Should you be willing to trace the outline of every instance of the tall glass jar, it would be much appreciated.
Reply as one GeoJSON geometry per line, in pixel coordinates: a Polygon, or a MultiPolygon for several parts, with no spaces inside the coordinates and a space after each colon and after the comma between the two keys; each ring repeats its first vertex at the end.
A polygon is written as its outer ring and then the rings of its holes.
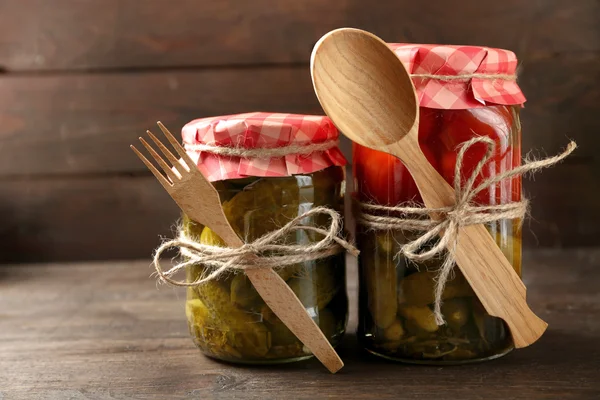
{"type": "MultiPolygon", "coordinates": [[[[369,352],[387,358],[411,363],[450,364],[470,362],[496,358],[509,352],[513,346],[509,330],[502,320],[488,315],[457,267],[453,277],[447,282],[442,298],[442,311],[446,323],[438,327],[433,316],[434,284],[442,258],[419,264],[407,261],[400,253],[401,245],[417,237],[418,233],[398,230],[379,231],[358,225],[357,230],[360,280],[358,333],[361,343],[369,352]]],[[[428,160],[449,183],[453,184],[459,144],[477,136],[486,136],[494,140],[496,147],[495,153],[477,178],[476,183],[520,165],[521,156],[520,103],[525,99],[513,98],[504,102],[520,104],[497,104],[488,99],[483,105],[472,79],[431,82],[436,78],[413,78],[420,100],[419,144],[428,160]],[[432,92],[441,93],[440,87],[453,93],[446,102],[439,95],[436,99],[432,92]]],[[[426,70],[453,76],[486,73],[514,73],[516,59],[512,53],[504,50],[470,47],[446,46],[390,45],[413,73],[426,70]],[[501,54],[515,61],[502,71],[483,68],[484,60],[501,54]],[[456,64],[452,73],[453,63],[465,63],[456,56],[465,52],[477,60],[472,71],[462,71],[456,64]],[[447,69],[427,63],[427,56],[436,52],[444,55],[447,69]]],[[[361,202],[392,206],[408,202],[423,203],[417,187],[407,170],[396,157],[353,144],[353,167],[357,200],[361,202]]],[[[521,230],[519,220],[500,220],[488,224],[487,228],[517,273],[521,275],[521,230]]],[[[476,203],[482,205],[499,205],[521,200],[521,181],[519,177],[496,184],[476,195],[476,203]]],[[[461,172],[461,181],[465,182],[486,152],[486,144],[480,143],[467,150],[461,172]]],[[[502,91],[502,85],[495,83],[496,89],[502,91]]]]}
{"type": "MultiPolygon", "coordinates": [[[[308,144],[337,139],[337,131],[326,117],[288,115],[286,120],[279,114],[260,114],[218,117],[192,121],[183,130],[184,141],[189,154],[197,158],[199,167],[207,176],[211,176],[220,196],[225,214],[236,233],[246,242],[252,242],[264,235],[281,227],[294,218],[316,207],[324,206],[343,214],[343,199],[345,188],[344,158],[338,148],[320,151],[324,154],[289,155],[288,162],[304,162],[304,167],[298,163],[283,169],[274,167],[281,157],[272,157],[270,172],[261,174],[258,167],[265,160],[218,155],[218,149],[197,151],[199,145],[210,144],[217,147],[230,147],[230,143],[241,143],[240,138],[253,138],[246,142],[247,148],[256,149],[268,142],[264,135],[267,130],[289,131],[278,139],[279,146],[297,145],[300,138],[312,137],[308,144]],[[312,128],[299,129],[293,121],[313,119],[312,128]],[[234,162],[236,167],[209,170],[211,165],[224,166],[223,162],[234,162]],[[240,175],[241,168],[254,169],[256,176],[240,175]],[[293,167],[298,173],[288,173],[293,167]],[[210,140],[219,136],[221,141],[210,140]]],[[[259,364],[292,362],[312,357],[311,353],[267,306],[243,272],[233,272],[225,276],[198,286],[189,287],[187,291],[186,312],[189,329],[195,344],[208,356],[231,362],[259,364]]],[[[341,252],[332,256],[282,267],[277,271],[301,301],[334,347],[338,345],[345,331],[348,315],[348,304],[345,280],[345,255],[341,252]]],[[[192,221],[183,215],[183,233],[203,244],[225,246],[221,239],[210,229],[192,221]]],[[[316,242],[323,237],[313,231],[297,230],[287,235],[283,244],[304,245],[316,242]]],[[[330,223],[328,216],[318,214],[303,219],[302,225],[323,227],[330,223]]],[[[196,281],[206,270],[205,265],[195,264],[187,269],[188,282],[196,281]]]]}

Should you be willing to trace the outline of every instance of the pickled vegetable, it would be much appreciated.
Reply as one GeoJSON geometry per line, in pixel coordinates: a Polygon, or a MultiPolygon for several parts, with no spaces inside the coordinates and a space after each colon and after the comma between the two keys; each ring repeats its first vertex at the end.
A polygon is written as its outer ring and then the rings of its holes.
{"type": "Polygon", "coordinates": [[[467,322],[470,314],[469,309],[468,300],[464,299],[454,298],[456,299],[451,299],[443,303],[441,309],[444,316],[445,320],[449,327],[458,332],[467,322]]]}
{"type": "MultiPolygon", "coordinates": [[[[419,272],[410,275],[401,281],[401,290],[398,295],[400,303],[406,303],[419,306],[424,306],[434,302],[434,289],[436,272],[429,271],[419,272]]],[[[457,273],[455,278],[447,281],[441,300],[449,299],[457,297],[470,296],[475,295],[462,274],[457,273]]]]}
{"type": "MultiPolygon", "coordinates": [[[[261,307],[264,303],[262,299],[246,275],[241,273],[235,275],[231,283],[231,301],[235,304],[243,308],[251,310],[261,307]]],[[[302,273],[303,269],[306,268],[301,265],[294,265],[279,269],[276,271],[283,280],[288,282],[289,286],[293,285],[289,281],[291,278],[302,273]]],[[[331,276],[331,274],[326,273],[323,275],[331,276]]]]}
{"type": "Polygon", "coordinates": [[[200,299],[196,298],[197,299],[191,299],[186,302],[186,317],[191,320],[193,324],[202,324],[203,321],[209,321],[210,316],[210,312],[208,309],[200,299]]]}
{"type": "Polygon", "coordinates": [[[395,299],[397,291],[396,269],[394,264],[390,263],[375,263],[370,265],[365,265],[364,271],[364,275],[368,296],[368,308],[374,323],[378,328],[385,329],[392,325],[396,318],[398,307],[397,301],[390,301],[390,299],[395,299]]]}
{"type": "MultiPolygon", "coordinates": [[[[266,305],[244,272],[236,272],[199,286],[188,288],[186,312],[191,333],[195,342],[206,354],[226,360],[241,362],[276,362],[280,360],[299,359],[311,356],[306,348],[266,305]]],[[[275,178],[251,178],[218,182],[217,186],[223,203],[224,212],[236,233],[246,241],[250,242],[271,231],[279,228],[297,216],[313,207],[323,205],[340,211],[343,204],[341,181],[343,175],[336,166],[310,175],[275,178]]],[[[347,316],[347,301],[345,289],[345,255],[339,254],[324,259],[300,263],[280,268],[276,271],[295,293],[330,341],[336,346],[344,332],[347,316]]],[[[183,215],[183,232],[194,237],[205,245],[225,246],[220,237],[207,227],[197,224],[183,215]]],[[[294,231],[282,242],[293,244],[307,244],[320,240],[321,236],[312,232],[294,231]]],[[[187,277],[189,281],[198,279],[205,271],[203,265],[194,265],[188,268],[187,277]]],[[[319,226],[329,222],[319,216],[302,223],[319,226]]]]}
{"type": "MultiPolygon", "coordinates": [[[[359,247],[360,301],[359,338],[368,350],[387,357],[412,362],[448,362],[453,363],[483,359],[506,353],[512,346],[510,334],[502,320],[488,315],[459,269],[455,268],[442,293],[442,313],[446,323],[437,327],[433,314],[436,278],[445,255],[420,263],[412,263],[399,254],[403,244],[418,237],[419,232],[397,231],[373,231],[358,225],[357,240],[359,247]]],[[[459,144],[477,136],[487,136],[496,143],[496,150],[476,180],[476,184],[497,174],[520,165],[520,135],[516,108],[508,106],[487,106],[482,108],[463,110],[420,109],[419,144],[428,160],[449,183],[453,184],[459,144]]],[[[416,185],[405,166],[394,156],[354,144],[354,174],[359,201],[391,206],[410,201],[422,202],[416,185]]],[[[517,273],[521,274],[521,234],[520,221],[502,220],[487,224],[488,230],[517,273]]],[[[501,182],[477,194],[475,202],[484,205],[497,205],[521,200],[520,177],[501,182]]],[[[466,181],[486,151],[485,145],[478,144],[466,152],[460,175],[461,182],[466,181]]],[[[432,240],[422,250],[435,246],[436,241],[432,240]]]]}
{"type": "Polygon", "coordinates": [[[215,233],[209,228],[208,227],[204,227],[201,234],[200,238],[200,242],[203,244],[209,245],[213,246],[226,247],[226,243],[215,233]]]}
{"type": "Polygon", "coordinates": [[[229,356],[236,357],[242,357],[241,353],[235,349],[229,344],[230,340],[227,336],[226,332],[220,330],[211,316],[211,313],[201,300],[197,299],[188,299],[186,306],[186,314],[189,324],[190,332],[195,339],[196,344],[208,352],[223,357],[229,356]]]}
{"type": "Polygon", "coordinates": [[[383,334],[385,339],[393,342],[398,341],[403,337],[405,332],[401,321],[399,320],[395,320],[392,324],[385,329],[383,334]]]}
{"type": "Polygon", "coordinates": [[[315,306],[319,309],[326,307],[343,285],[343,282],[336,282],[336,276],[323,265],[318,265],[314,268],[307,268],[299,273],[287,282],[290,287],[298,297],[305,307],[309,308],[315,306]]]}
{"type": "Polygon", "coordinates": [[[250,282],[248,277],[242,273],[236,274],[231,283],[231,287],[230,298],[232,303],[239,307],[247,309],[254,309],[262,305],[262,299],[250,282]]]}
{"type": "Polygon", "coordinates": [[[427,332],[436,332],[439,328],[435,321],[435,319],[432,310],[427,306],[421,306],[403,305],[399,310],[400,315],[402,316],[410,322],[417,328],[417,331],[420,330],[427,332]]]}
{"type": "Polygon", "coordinates": [[[246,312],[238,308],[231,304],[228,291],[219,282],[211,281],[198,287],[199,295],[205,305],[211,310],[219,310],[222,314],[213,319],[214,323],[214,329],[227,333],[229,344],[237,350],[243,355],[260,357],[265,355],[268,351],[271,345],[268,331],[258,315],[246,312]]]}

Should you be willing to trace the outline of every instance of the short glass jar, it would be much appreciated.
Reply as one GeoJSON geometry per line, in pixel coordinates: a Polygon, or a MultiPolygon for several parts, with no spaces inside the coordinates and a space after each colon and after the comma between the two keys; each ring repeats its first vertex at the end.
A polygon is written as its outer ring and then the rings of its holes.
{"type": "MultiPolygon", "coordinates": [[[[312,357],[311,353],[266,305],[244,273],[237,271],[198,286],[189,287],[187,291],[186,312],[189,329],[195,344],[208,356],[231,362],[255,364],[282,363],[297,361],[312,357]]],[[[324,206],[343,214],[343,202],[345,187],[344,167],[331,162],[325,168],[283,176],[247,176],[222,179],[213,182],[220,195],[225,215],[235,231],[245,242],[249,243],[281,227],[291,220],[316,207],[324,206]]],[[[277,271],[297,296],[334,347],[338,345],[345,331],[348,317],[348,302],[346,290],[345,255],[341,252],[332,256],[282,267],[277,271]]],[[[203,244],[225,246],[221,239],[210,229],[192,221],[183,215],[183,233],[203,244]]],[[[287,235],[282,244],[304,245],[316,242],[323,237],[313,231],[297,230],[287,235]]],[[[318,214],[302,219],[302,225],[323,227],[330,223],[328,216],[318,214]]],[[[187,278],[190,283],[196,280],[205,272],[206,266],[195,264],[187,268],[187,278]]],[[[188,150],[191,156],[198,156],[194,151],[188,150]]],[[[193,147],[188,136],[188,149],[193,147]]],[[[247,123],[249,118],[237,117],[247,123]]],[[[254,129],[247,127],[244,135],[254,129]]],[[[229,122],[235,117],[227,116],[229,122]]],[[[206,154],[212,158],[216,154],[206,154]]]]}
{"type": "MultiPolygon", "coordinates": [[[[405,231],[379,231],[357,225],[357,243],[360,251],[359,262],[360,285],[358,339],[369,352],[387,358],[404,362],[432,364],[456,364],[491,359],[504,355],[513,348],[509,330],[502,320],[488,315],[458,268],[454,268],[454,277],[447,282],[442,298],[442,311],[446,323],[438,327],[433,316],[434,290],[435,279],[444,257],[418,264],[408,261],[400,253],[402,245],[418,237],[418,233],[405,231]]],[[[425,96],[421,96],[419,135],[420,146],[429,161],[449,183],[453,184],[459,144],[478,136],[486,136],[494,140],[496,147],[495,153],[476,180],[476,184],[521,164],[521,134],[518,104],[465,105],[458,109],[448,109],[436,104],[423,105],[425,96]]],[[[395,157],[354,144],[353,149],[353,168],[357,200],[387,207],[409,202],[423,203],[421,197],[407,169],[395,157]]],[[[521,224],[519,220],[500,220],[488,224],[487,228],[517,273],[521,275],[521,224]]],[[[517,177],[494,185],[478,194],[475,200],[477,204],[491,206],[521,200],[521,179],[517,177]]],[[[461,171],[461,182],[465,182],[486,152],[486,145],[478,142],[467,151],[461,171]]],[[[453,82],[455,92],[460,92],[467,101],[473,98],[468,85],[461,89],[453,82]]],[[[427,94],[428,88],[415,82],[418,92],[427,94]]],[[[457,49],[445,45],[447,53],[457,49]]]]}

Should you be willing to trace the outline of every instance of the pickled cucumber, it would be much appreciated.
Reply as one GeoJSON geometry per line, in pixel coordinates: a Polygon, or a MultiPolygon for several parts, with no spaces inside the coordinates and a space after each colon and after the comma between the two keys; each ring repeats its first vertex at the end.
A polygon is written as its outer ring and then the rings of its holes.
{"type": "Polygon", "coordinates": [[[211,319],[210,316],[210,312],[203,302],[199,299],[189,299],[186,303],[186,316],[189,321],[193,324],[204,324],[211,319]]]}
{"type": "Polygon", "coordinates": [[[383,263],[365,264],[363,267],[364,278],[366,282],[366,287],[368,295],[368,308],[375,325],[381,329],[386,329],[395,321],[398,308],[398,303],[392,299],[396,299],[397,285],[396,269],[394,264],[390,262],[381,262],[383,263]]]}
{"type": "Polygon", "coordinates": [[[274,346],[279,345],[290,345],[295,343],[299,340],[296,337],[289,329],[279,318],[276,317],[267,325],[271,333],[272,343],[274,346]]]}
{"type": "Polygon", "coordinates": [[[305,268],[294,277],[290,279],[287,283],[297,296],[304,306],[308,308],[315,307],[320,310],[326,307],[340,289],[343,282],[336,282],[336,277],[333,271],[328,270],[326,266],[320,266],[318,265],[312,268],[305,268]]]}
{"type": "Polygon", "coordinates": [[[258,307],[260,308],[263,303],[262,299],[250,281],[246,274],[237,272],[231,282],[230,293],[230,301],[237,306],[247,310],[252,310],[258,307]]]}
{"type": "Polygon", "coordinates": [[[457,331],[461,328],[467,323],[469,316],[469,309],[468,300],[459,298],[456,298],[445,301],[442,305],[441,310],[445,320],[449,327],[457,331]]]}
{"type": "Polygon", "coordinates": [[[229,343],[229,339],[227,333],[218,327],[218,323],[214,320],[210,311],[199,298],[189,299],[186,303],[186,316],[188,320],[190,331],[198,345],[211,353],[220,355],[222,357],[241,357],[241,353],[233,348],[229,343]]]}
{"type": "MultiPolygon", "coordinates": [[[[398,294],[398,300],[400,304],[405,303],[418,306],[423,306],[434,303],[435,299],[434,290],[435,280],[437,273],[432,271],[423,271],[414,273],[402,279],[400,292],[398,294]]],[[[455,278],[447,280],[442,296],[442,300],[458,297],[463,297],[474,296],[474,293],[463,275],[457,272],[455,278]]]]}
{"type": "Polygon", "coordinates": [[[183,233],[188,236],[197,240],[201,237],[202,230],[204,229],[204,226],[190,219],[186,214],[182,214],[182,221],[181,225],[183,233]]]}
{"type": "Polygon", "coordinates": [[[275,181],[271,179],[259,179],[246,187],[231,199],[223,204],[223,210],[233,228],[242,239],[247,242],[253,241],[267,233],[281,227],[298,215],[299,197],[297,184],[289,180],[275,181]],[[248,223],[248,221],[255,221],[255,223],[248,223]]]}
{"type": "Polygon", "coordinates": [[[376,242],[377,248],[383,252],[387,253],[389,255],[393,255],[399,251],[399,247],[394,236],[392,232],[387,231],[380,233],[376,233],[376,242]]]}
{"type": "Polygon", "coordinates": [[[215,233],[208,227],[204,227],[201,234],[200,239],[200,243],[211,246],[226,247],[227,247],[226,243],[215,233]]]}
{"type": "Polygon", "coordinates": [[[402,305],[399,309],[399,314],[408,320],[412,321],[418,328],[426,332],[435,332],[440,328],[437,324],[432,310],[427,306],[422,306],[402,305]]]}
{"type": "Polygon", "coordinates": [[[401,321],[399,320],[395,320],[389,327],[384,330],[383,337],[384,335],[385,340],[392,341],[399,341],[403,337],[405,332],[401,321]]]}
{"type": "Polygon", "coordinates": [[[198,287],[198,292],[204,304],[215,313],[218,312],[218,318],[215,318],[216,328],[226,333],[231,345],[244,355],[258,357],[264,356],[268,351],[271,345],[269,332],[264,324],[262,323],[259,315],[254,314],[243,311],[231,304],[229,294],[226,288],[218,281],[210,281],[198,287]]]}
{"type": "MultiPolygon", "coordinates": [[[[247,310],[254,310],[263,306],[264,302],[248,278],[244,273],[238,273],[233,277],[231,284],[231,299],[232,303],[247,310]]],[[[296,264],[289,266],[283,267],[276,270],[279,276],[290,285],[293,280],[289,279],[295,276],[306,276],[306,267],[300,264],[296,264]]],[[[316,292],[322,298],[327,296],[327,293],[321,293],[321,290],[327,290],[330,288],[323,283],[314,282],[316,292]]],[[[324,275],[326,277],[332,276],[328,270],[324,275]]],[[[296,288],[299,285],[293,282],[293,284],[296,288]]]]}
{"type": "MultiPolygon", "coordinates": [[[[210,355],[232,361],[257,362],[290,358],[305,357],[311,354],[263,301],[246,275],[242,271],[221,276],[218,280],[187,289],[186,313],[191,333],[197,346],[210,355]]],[[[343,170],[337,167],[332,170],[320,171],[309,176],[297,176],[277,178],[249,178],[216,182],[223,205],[224,212],[234,230],[245,242],[252,242],[265,234],[281,227],[300,214],[322,204],[340,211],[343,205],[343,195],[338,177],[343,179],[343,170]],[[340,174],[332,179],[332,171],[340,174]]],[[[275,270],[297,295],[330,341],[336,345],[345,328],[347,307],[342,300],[346,297],[338,296],[345,286],[344,254],[323,259],[286,266],[275,270]]],[[[209,228],[196,223],[183,214],[183,232],[204,244],[216,246],[225,246],[225,242],[209,228]]],[[[294,231],[280,243],[308,244],[321,239],[321,235],[313,232],[294,231]]],[[[203,265],[193,265],[187,268],[187,281],[194,281],[206,273],[203,265]]],[[[329,216],[315,216],[302,223],[317,226],[329,224],[329,216]]]]}
{"type": "MultiPolygon", "coordinates": [[[[511,347],[510,334],[501,320],[488,315],[460,271],[455,268],[454,276],[446,283],[442,298],[442,313],[446,324],[437,327],[432,309],[435,300],[434,288],[441,259],[415,265],[395,256],[401,245],[403,238],[398,234],[367,232],[359,235],[359,242],[362,246],[360,273],[366,294],[361,300],[361,313],[367,313],[369,317],[360,328],[368,347],[387,356],[408,360],[428,360],[458,362],[491,356],[511,347]],[[391,278],[393,267],[397,276],[396,295],[397,309],[395,313],[388,309],[385,301],[391,298],[395,281],[391,278]],[[382,305],[374,309],[374,303],[382,305]]],[[[517,239],[501,235],[504,241],[501,247],[508,257],[507,248],[515,247],[517,239]]],[[[515,250],[513,263],[516,269],[520,267],[520,254],[515,250]]]]}

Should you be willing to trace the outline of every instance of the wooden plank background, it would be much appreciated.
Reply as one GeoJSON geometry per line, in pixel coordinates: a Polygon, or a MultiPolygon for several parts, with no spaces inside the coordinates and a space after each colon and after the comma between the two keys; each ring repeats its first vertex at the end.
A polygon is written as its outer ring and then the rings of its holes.
{"type": "Polygon", "coordinates": [[[600,161],[596,153],[600,147],[598,113],[600,105],[600,3],[596,0],[561,1],[555,0],[489,2],[432,0],[426,2],[341,0],[337,1],[246,0],[102,0],[0,0],[0,253],[0,262],[105,259],[148,257],[162,234],[167,236],[179,213],[127,146],[159,119],[175,131],[192,118],[257,110],[309,113],[323,113],[312,91],[308,67],[311,49],[320,36],[332,29],[346,25],[370,30],[389,42],[411,42],[486,45],[514,50],[520,61],[520,83],[528,100],[523,115],[523,149],[552,155],[565,146],[569,138],[575,139],[581,148],[561,166],[542,172],[524,184],[532,203],[532,217],[526,228],[526,246],[592,246],[600,243],[600,161]]]}

